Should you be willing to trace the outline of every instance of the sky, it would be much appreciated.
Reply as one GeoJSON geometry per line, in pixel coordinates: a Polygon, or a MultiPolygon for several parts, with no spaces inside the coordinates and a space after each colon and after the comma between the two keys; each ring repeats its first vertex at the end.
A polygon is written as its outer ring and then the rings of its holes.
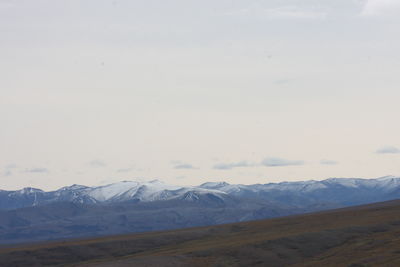
{"type": "Polygon", "coordinates": [[[71,184],[100,185],[125,180],[145,181],[155,179],[177,185],[195,185],[208,181],[222,181],[246,184],[346,177],[372,178],[388,175],[400,175],[400,126],[399,122],[400,76],[400,0],[180,0],[84,0],[0,0],[0,189],[14,190],[29,186],[50,190],[71,184]]]}

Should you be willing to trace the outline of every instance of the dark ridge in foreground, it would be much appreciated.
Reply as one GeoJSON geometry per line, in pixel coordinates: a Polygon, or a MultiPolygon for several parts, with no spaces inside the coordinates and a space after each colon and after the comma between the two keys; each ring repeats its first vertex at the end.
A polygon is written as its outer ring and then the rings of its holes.
{"type": "Polygon", "coordinates": [[[215,226],[193,228],[170,231],[114,236],[85,240],[48,243],[0,249],[0,266],[43,266],[47,265],[68,266],[100,266],[104,267],[119,266],[289,266],[400,266],[400,200],[395,200],[362,206],[281,218],[215,226]]]}

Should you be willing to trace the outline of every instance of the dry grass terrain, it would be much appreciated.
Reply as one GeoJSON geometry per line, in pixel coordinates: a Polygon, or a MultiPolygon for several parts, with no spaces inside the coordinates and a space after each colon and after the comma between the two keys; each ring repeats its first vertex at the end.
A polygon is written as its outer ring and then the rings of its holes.
{"type": "Polygon", "coordinates": [[[310,266],[400,266],[400,200],[317,213],[241,223],[168,231],[106,237],[87,240],[77,240],[29,245],[0,249],[0,266],[100,266],[104,267],[119,266],[310,266]]]}

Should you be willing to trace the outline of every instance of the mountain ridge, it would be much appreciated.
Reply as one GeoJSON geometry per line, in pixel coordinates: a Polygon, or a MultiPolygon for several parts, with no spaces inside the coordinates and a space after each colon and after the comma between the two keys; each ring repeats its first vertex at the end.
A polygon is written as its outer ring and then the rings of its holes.
{"type": "Polygon", "coordinates": [[[374,179],[352,178],[331,178],[319,181],[313,180],[246,185],[242,184],[230,184],[226,182],[207,182],[197,186],[179,186],[166,184],[159,180],[154,180],[146,182],[128,181],[123,181],[106,185],[92,187],[75,184],[70,186],[66,186],[54,191],[46,191],[36,188],[28,187],[18,190],[12,191],[0,190],[0,209],[6,210],[48,204],[53,202],[66,201],[75,202],[85,204],[126,202],[124,201],[146,202],[164,200],[168,200],[182,197],[182,194],[192,191],[201,194],[209,193],[217,196],[227,194],[237,197],[256,198],[266,198],[270,200],[275,200],[281,198],[276,195],[294,193],[298,196],[303,196],[324,197],[322,196],[316,196],[321,192],[328,192],[332,194],[334,190],[342,190],[348,193],[353,190],[357,191],[357,194],[364,193],[366,199],[360,199],[351,204],[361,204],[368,203],[369,194],[376,198],[379,194],[378,200],[390,200],[400,195],[400,177],[392,176],[386,176],[374,179]]]}
{"type": "Polygon", "coordinates": [[[145,182],[126,181],[98,187],[90,187],[75,185],[48,192],[37,189],[28,188],[16,191],[0,191],[0,244],[7,244],[82,237],[90,237],[124,233],[155,231],[198,226],[203,226],[264,219],[359,205],[391,200],[400,199],[400,177],[382,177],[376,179],[336,178],[319,181],[308,181],[245,185],[234,185],[223,182],[210,182],[192,187],[181,187],[168,185],[156,180],[145,182]]]}

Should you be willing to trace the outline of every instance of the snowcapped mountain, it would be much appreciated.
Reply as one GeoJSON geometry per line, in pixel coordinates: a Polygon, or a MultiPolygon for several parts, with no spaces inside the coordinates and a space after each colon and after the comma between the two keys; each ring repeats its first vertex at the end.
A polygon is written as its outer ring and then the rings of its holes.
{"type": "Polygon", "coordinates": [[[250,199],[265,200],[298,206],[325,203],[334,203],[338,205],[353,205],[400,198],[400,177],[388,176],[375,179],[347,178],[332,178],[320,181],[316,180],[247,185],[237,184],[231,184],[224,182],[207,182],[198,186],[188,187],[169,185],[157,180],[145,182],[129,181],[124,181],[102,186],[90,187],[79,185],[66,186],[55,191],[47,192],[33,188],[26,188],[15,191],[0,191],[0,209],[7,210],[25,207],[41,205],[56,202],[69,202],[85,204],[129,202],[147,202],[173,200],[198,201],[208,199],[207,201],[214,200],[218,202],[224,202],[230,197],[242,199],[250,199]]]}
{"type": "Polygon", "coordinates": [[[179,199],[192,200],[199,199],[201,195],[211,194],[217,197],[221,197],[218,195],[226,195],[226,193],[221,191],[210,189],[206,189],[198,187],[183,187],[166,184],[158,180],[152,180],[154,181],[145,182],[125,181],[103,186],[91,188],[86,188],[84,191],[85,194],[95,201],[100,202],[106,202],[111,203],[128,201],[141,202],[162,201],[164,200],[179,199]]]}
{"type": "Polygon", "coordinates": [[[45,192],[39,189],[31,188],[26,188],[16,191],[0,191],[0,208],[5,210],[46,204],[56,202],[70,202],[84,204],[109,203],[114,203],[130,201],[133,202],[146,202],[176,199],[191,201],[199,200],[204,195],[213,195],[217,199],[222,199],[227,194],[222,191],[198,187],[183,187],[166,184],[158,180],[154,180],[148,182],[124,181],[102,186],[93,187],[89,187],[81,185],[75,185],[63,187],[58,190],[49,192],[45,192]]]}
{"type": "Polygon", "coordinates": [[[158,180],[154,180],[149,182],[145,182],[125,181],[103,186],[86,189],[86,194],[92,198],[99,202],[103,202],[108,201],[108,202],[125,201],[132,200],[145,201],[149,201],[160,200],[168,196],[162,192],[169,190],[175,190],[181,188],[179,187],[165,184],[158,180]]]}
{"type": "Polygon", "coordinates": [[[363,204],[400,198],[400,177],[389,176],[373,179],[349,178],[332,178],[320,181],[311,180],[307,181],[286,182],[248,185],[232,185],[224,182],[218,183],[205,183],[199,186],[221,191],[233,196],[241,198],[275,201],[284,204],[294,205],[298,207],[315,205],[314,206],[330,204],[341,206],[363,204]]]}
{"type": "Polygon", "coordinates": [[[92,236],[171,229],[218,224],[276,217],[389,200],[400,198],[400,177],[387,176],[375,179],[343,178],[333,178],[321,181],[304,181],[246,185],[221,182],[208,182],[198,186],[184,187],[169,185],[157,180],[147,182],[125,181],[102,186],[90,187],[79,185],[67,186],[54,191],[48,192],[33,188],[26,188],[15,191],[0,191],[0,244],[5,244],[61,238],[92,236]]]}

